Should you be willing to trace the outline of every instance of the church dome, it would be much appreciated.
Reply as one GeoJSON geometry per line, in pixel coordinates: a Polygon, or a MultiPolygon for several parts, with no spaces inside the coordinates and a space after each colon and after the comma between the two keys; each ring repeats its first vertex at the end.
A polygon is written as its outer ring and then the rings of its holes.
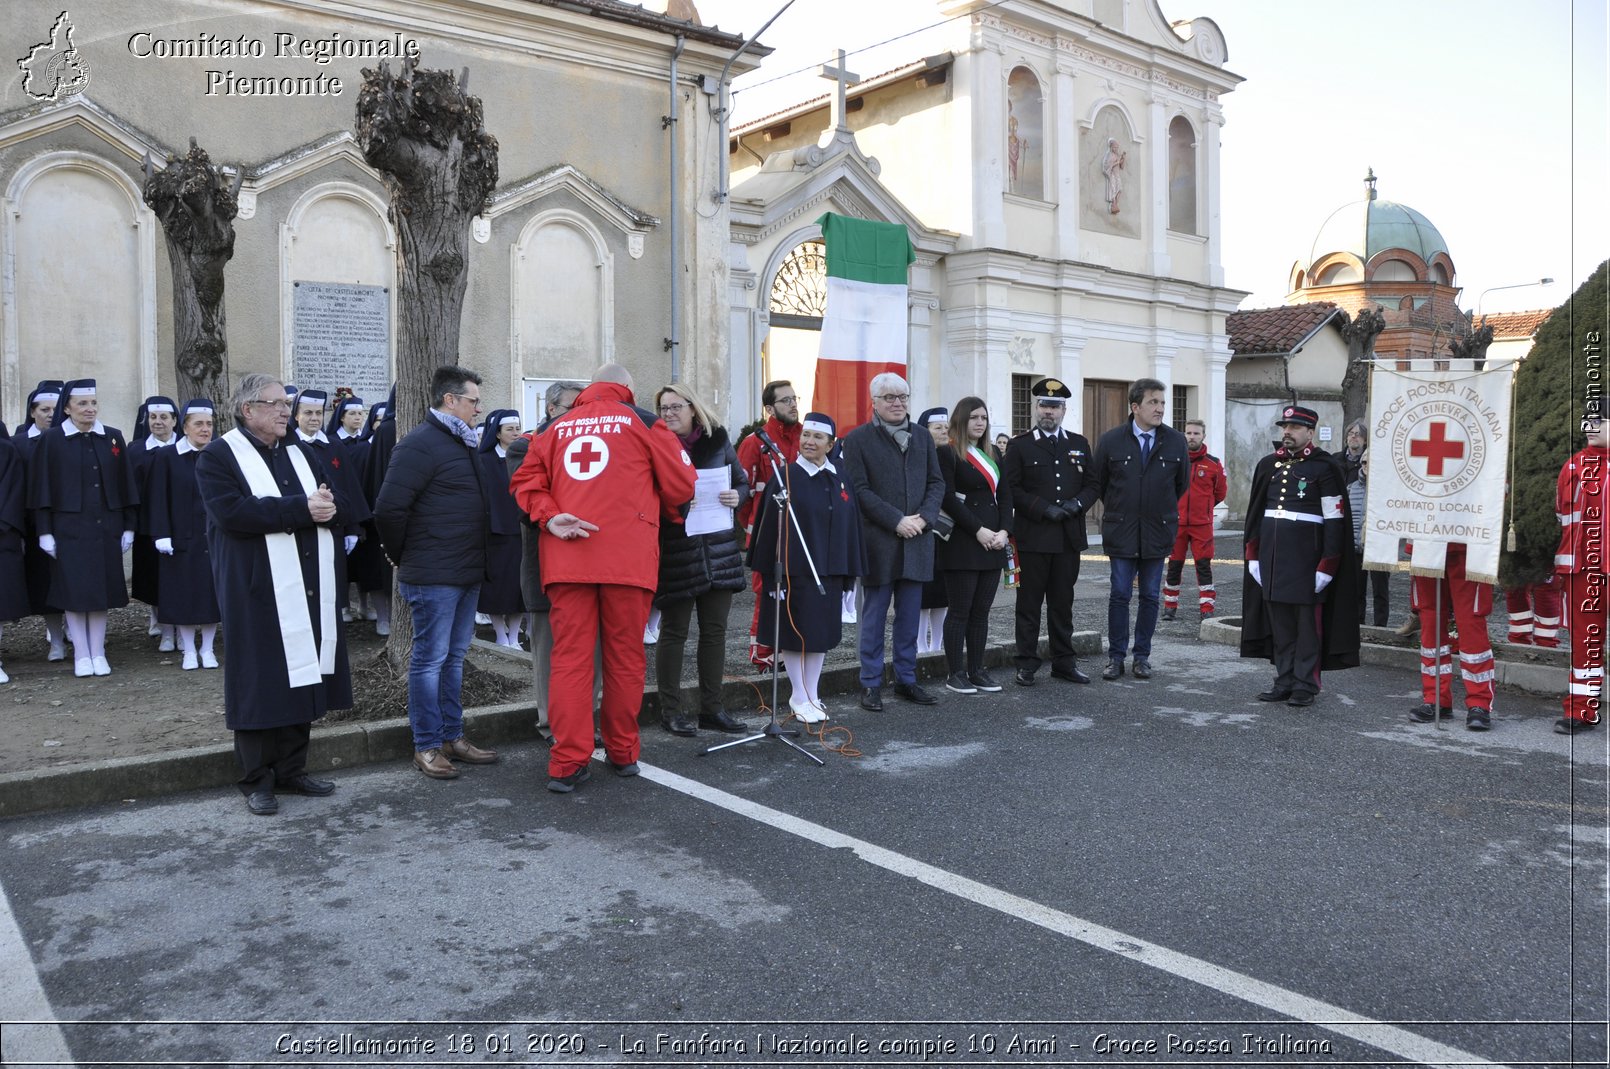
{"type": "MultiPolygon", "coordinates": [[[[1380,254],[1392,250],[1403,250],[1417,258],[1420,265],[1447,264],[1447,271],[1432,270],[1435,282],[1451,284],[1451,257],[1446,240],[1427,217],[1409,206],[1376,198],[1375,177],[1372,169],[1366,179],[1367,194],[1366,199],[1339,207],[1325,220],[1314,239],[1306,265],[1310,272],[1324,260],[1331,264],[1315,282],[1335,282],[1358,281],[1357,272],[1346,268],[1338,261],[1351,260],[1360,266],[1371,265],[1380,254]]],[[[1404,263],[1388,266],[1385,277],[1417,276],[1421,272],[1404,263]]]]}

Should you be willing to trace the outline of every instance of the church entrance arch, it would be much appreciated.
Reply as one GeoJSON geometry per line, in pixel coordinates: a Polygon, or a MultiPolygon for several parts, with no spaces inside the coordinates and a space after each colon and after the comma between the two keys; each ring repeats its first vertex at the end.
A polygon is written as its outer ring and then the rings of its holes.
{"type": "Polygon", "coordinates": [[[781,261],[768,289],[767,305],[770,328],[761,350],[760,382],[786,379],[793,383],[802,414],[810,409],[826,299],[826,271],[825,244],[820,236],[806,238],[794,246],[781,261]]]}

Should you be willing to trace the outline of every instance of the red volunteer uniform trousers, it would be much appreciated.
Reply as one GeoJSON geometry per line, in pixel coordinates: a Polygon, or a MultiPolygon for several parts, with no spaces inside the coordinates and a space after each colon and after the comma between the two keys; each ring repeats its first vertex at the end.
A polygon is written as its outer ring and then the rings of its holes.
{"type": "Polygon", "coordinates": [[[1551,575],[1546,581],[1512,588],[1506,591],[1506,604],[1509,624],[1508,641],[1513,644],[1534,644],[1540,647],[1553,648],[1559,646],[1558,633],[1562,615],[1561,592],[1563,584],[1559,576],[1551,575]]]}
{"type": "Polygon", "coordinates": [[[1167,566],[1162,590],[1164,609],[1177,610],[1181,592],[1184,561],[1189,550],[1194,562],[1199,591],[1199,611],[1205,615],[1211,615],[1215,610],[1215,593],[1212,565],[1214,550],[1214,533],[1212,525],[1180,526],[1167,566]]]}
{"type": "Polygon", "coordinates": [[[1490,583],[1476,583],[1465,578],[1465,546],[1455,543],[1448,547],[1444,579],[1414,576],[1411,585],[1413,605],[1421,621],[1421,644],[1422,697],[1424,702],[1442,707],[1452,707],[1452,669],[1455,658],[1459,663],[1467,707],[1493,708],[1495,665],[1486,623],[1493,604],[1493,589],[1490,583]],[[1459,649],[1456,658],[1449,646],[1447,620],[1451,612],[1458,627],[1459,649]],[[1439,584],[1441,620],[1436,611],[1439,584]]]}
{"type": "Polygon", "coordinates": [[[1567,622],[1571,635],[1571,672],[1567,694],[1563,701],[1564,716],[1598,724],[1602,708],[1607,624],[1606,603],[1610,596],[1610,580],[1605,573],[1577,572],[1559,576],[1565,581],[1567,622]]]}
{"type": "Polygon", "coordinates": [[[593,750],[594,653],[601,642],[603,687],[600,726],[608,759],[619,766],[637,761],[640,750],[638,720],[647,666],[643,638],[654,592],[628,585],[557,583],[545,587],[552,604],[551,619],[554,641],[550,664],[549,725],[553,738],[548,771],[552,778],[566,777],[589,763],[593,750]]]}

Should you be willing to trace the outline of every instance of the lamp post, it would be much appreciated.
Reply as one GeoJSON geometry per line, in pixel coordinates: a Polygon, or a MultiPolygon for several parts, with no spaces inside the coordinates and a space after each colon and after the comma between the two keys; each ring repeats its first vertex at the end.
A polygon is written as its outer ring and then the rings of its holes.
{"type": "Polygon", "coordinates": [[[1519,288],[1527,288],[1535,286],[1547,286],[1553,284],[1554,279],[1550,277],[1544,277],[1537,280],[1515,284],[1491,287],[1482,291],[1478,298],[1477,317],[1482,316],[1482,305],[1488,293],[1519,288]]]}

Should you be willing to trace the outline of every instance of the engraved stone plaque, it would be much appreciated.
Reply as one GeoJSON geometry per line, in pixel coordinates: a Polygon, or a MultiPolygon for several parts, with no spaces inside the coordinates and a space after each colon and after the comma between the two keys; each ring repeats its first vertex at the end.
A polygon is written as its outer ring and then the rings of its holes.
{"type": "Polygon", "coordinates": [[[323,389],[332,395],[342,387],[349,387],[371,405],[384,402],[391,384],[390,339],[390,297],[387,287],[304,281],[293,282],[293,337],[290,379],[299,386],[323,389]]]}

